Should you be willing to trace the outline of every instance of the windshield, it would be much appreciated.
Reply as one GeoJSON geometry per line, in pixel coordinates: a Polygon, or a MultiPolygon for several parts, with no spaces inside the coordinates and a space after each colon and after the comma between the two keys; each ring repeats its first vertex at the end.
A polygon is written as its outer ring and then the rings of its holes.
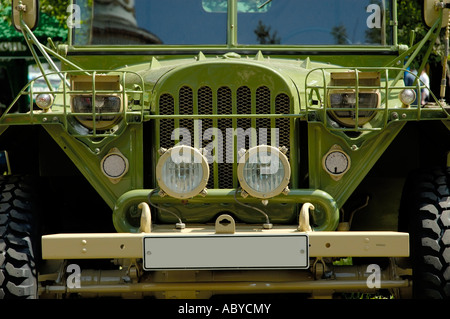
{"type": "Polygon", "coordinates": [[[75,4],[79,14],[73,16],[79,20],[73,20],[72,44],[80,45],[227,45],[228,32],[236,32],[238,45],[392,45],[392,33],[391,0],[237,0],[237,25],[227,30],[227,12],[234,12],[228,9],[228,0],[77,0],[75,4]]]}

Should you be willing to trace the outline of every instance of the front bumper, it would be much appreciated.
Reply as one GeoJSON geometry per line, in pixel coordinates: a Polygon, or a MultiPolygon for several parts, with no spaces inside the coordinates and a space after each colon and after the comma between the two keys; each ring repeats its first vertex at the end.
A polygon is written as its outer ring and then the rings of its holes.
{"type": "MultiPolygon", "coordinates": [[[[140,298],[146,296],[160,298],[205,299],[217,294],[304,293],[319,296],[342,292],[375,292],[371,284],[371,265],[341,266],[336,267],[324,261],[332,257],[356,256],[361,257],[409,257],[409,235],[405,233],[382,231],[372,232],[346,231],[300,232],[294,227],[275,226],[269,230],[237,226],[234,234],[216,234],[213,226],[203,227],[192,227],[181,230],[169,230],[167,226],[155,225],[150,233],[59,234],[42,236],[42,249],[43,259],[68,260],[61,264],[65,267],[74,260],[85,259],[95,260],[109,259],[125,263],[119,270],[83,269],[79,275],[80,281],[79,285],[71,285],[67,282],[55,280],[64,276],[64,267],[61,273],[40,277],[41,282],[40,293],[44,295],[76,293],[84,297],[107,296],[117,296],[131,298],[140,298]],[[245,270],[232,249],[224,249],[223,242],[221,248],[205,250],[205,243],[214,243],[214,238],[221,237],[236,242],[243,236],[252,238],[259,243],[262,236],[267,240],[264,247],[271,245],[270,238],[307,237],[308,242],[307,257],[312,262],[304,267],[287,267],[283,264],[284,260],[291,260],[295,250],[278,247],[275,258],[273,249],[263,250],[264,255],[253,259],[255,251],[261,253],[260,246],[247,251],[249,257],[245,260],[254,260],[253,270],[245,270]],[[178,271],[162,267],[153,271],[140,271],[149,259],[143,256],[149,251],[144,242],[149,239],[162,239],[159,243],[166,256],[174,256],[178,263],[178,271]],[[209,262],[213,261],[210,268],[197,268],[198,260],[209,262]],[[202,237],[203,244],[189,246],[189,239],[202,237]],[[165,236],[175,240],[175,245],[165,247],[165,236]],[[273,263],[266,263],[277,259],[276,269],[273,263]],[[45,280],[49,278],[56,281],[52,284],[45,280]],[[180,257],[180,250],[188,249],[180,257]],[[188,243],[180,248],[176,244],[188,243]]],[[[401,277],[394,258],[390,258],[392,265],[379,271],[377,289],[383,289],[407,291],[411,287],[410,279],[401,277]]],[[[66,275],[72,273],[67,269],[66,275]]]]}
{"type": "MultiPolygon", "coordinates": [[[[209,241],[220,234],[215,233],[214,226],[192,227],[180,230],[169,230],[167,226],[155,225],[151,233],[96,233],[74,234],[57,234],[42,236],[42,259],[105,259],[128,258],[132,259],[143,258],[144,252],[144,238],[169,237],[181,241],[191,238],[202,236],[204,241],[209,241]]],[[[287,236],[308,236],[308,257],[409,257],[409,233],[382,231],[341,231],[299,232],[295,226],[275,226],[271,229],[266,230],[254,227],[236,226],[236,233],[225,235],[231,238],[241,236],[255,237],[268,236],[282,237],[287,236]]],[[[228,258],[233,259],[233,250],[226,252],[221,252],[229,254],[228,258]]],[[[192,252],[203,247],[191,247],[192,252]]],[[[171,254],[171,250],[166,250],[167,254],[171,254]]],[[[188,257],[185,264],[189,264],[188,257]]],[[[164,246],[164,241],[159,242],[164,246]]],[[[200,250],[196,255],[201,254],[200,250]]]]}

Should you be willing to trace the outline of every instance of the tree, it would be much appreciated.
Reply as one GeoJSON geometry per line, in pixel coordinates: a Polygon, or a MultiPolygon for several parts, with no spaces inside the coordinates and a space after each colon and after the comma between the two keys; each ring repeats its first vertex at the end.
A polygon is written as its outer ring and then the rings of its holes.
{"type": "Polygon", "coordinates": [[[258,24],[258,25],[254,31],[257,37],[257,41],[261,44],[278,44],[280,43],[280,39],[277,35],[277,31],[274,31],[271,35],[271,27],[266,25],[260,20],[259,19],[258,24]]]}
{"type": "Polygon", "coordinates": [[[335,39],[335,43],[339,45],[346,44],[348,43],[347,39],[348,39],[346,27],[343,25],[339,25],[332,28],[331,34],[334,38],[335,39]]]}
{"type": "MultiPolygon", "coordinates": [[[[423,0],[398,0],[398,40],[399,44],[404,44],[409,45],[411,41],[411,36],[414,34],[416,41],[423,38],[427,34],[428,29],[424,22],[423,16],[422,5],[423,0]]],[[[430,62],[435,63],[441,61],[439,48],[435,45],[433,49],[432,54],[430,57],[430,62]]],[[[426,47],[418,56],[418,58],[413,63],[412,67],[417,69],[420,64],[426,49],[426,47]]]]}

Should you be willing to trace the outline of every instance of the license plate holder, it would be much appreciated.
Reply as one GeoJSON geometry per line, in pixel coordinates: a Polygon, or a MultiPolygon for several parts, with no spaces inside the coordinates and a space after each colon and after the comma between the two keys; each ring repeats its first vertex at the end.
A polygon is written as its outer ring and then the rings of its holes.
{"type": "Polygon", "coordinates": [[[269,235],[263,234],[253,235],[239,235],[235,234],[225,235],[186,235],[182,236],[152,235],[143,237],[143,250],[144,270],[176,270],[187,269],[191,270],[212,269],[220,270],[225,269],[305,269],[309,268],[309,239],[306,233],[297,234],[269,235]]]}

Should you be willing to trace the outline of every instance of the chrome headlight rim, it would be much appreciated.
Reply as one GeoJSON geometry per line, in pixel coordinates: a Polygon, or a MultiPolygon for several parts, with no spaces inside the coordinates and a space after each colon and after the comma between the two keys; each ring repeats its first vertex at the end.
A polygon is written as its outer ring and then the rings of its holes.
{"type": "Polygon", "coordinates": [[[291,173],[291,169],[289,161],[286,155],[277,148],[272,146],[262,145],[258,145],[253,147],[246,151],[244,155],[240,158],[238,163],[237,174],[238,180],[242,189],[251,196],[257,198],[264,199],[268,199],[276,196],[280,194],[288,187],[290,180],[291,173]],[[256,190],[250,186],[245,177],[244,170],[245,166],[249,159],[251,157],[260,152],[269,152],[277,156],[283,167],[284,173],[280,183],[277,187],[268,192],[263,193],[256,190]]]}
{"type": "Polygon", "coordinates": [[[209,178],[210,171],[208,163],[206,157],[197,149],[190,146],[183,145],[179,145],[171,148],[165,151],[160,157],[157,163],[156,168],[156,179],[159,186],[162,191],[166,194],[172,197],[180,199],[184,199],[191,198],[202,193],[206,188],[209,178]],[[202,176],[198,184],[191,190],[189,192],[181,193],[171,188],[164,180],[163,172],[163,168],[167,161],[173,159],[173,154],[178,154],[188,152],[194,156],[194,163],[201,165],[202,176]]]}
{"type": "MultiPolygon", "coordinates": [[[[334,120],[340,124],[346,127],[355,127],[356,123],[354,117],[344,117],[339,115],[335,112],[340,112],[340,109],[332,106],[331,99],[332,94],[353,94],[356,96],[356,89],[332,89],[328,91],[328,111],[334,120]]],[[[373,110],[365,110],[365,107],[359,106],[359,113],[364,112],[370,112],[370,116],[358,116],[358,126],[361,126],[371,121],[376,115],[377,111],[373,110]]],[[[377,96],[377,100],[375,105],[366,108],[372,109],[376,109],[380,108],[381,102],[381,95],[379,89],[363,89],[358,92],[360,94],[372,94],[377,96]]],[[[355,113],[355,111],[341,111],[342,112],[351,112],[355,113]]],[[[348,108],[352,108],[350,105],[348,108]]]]}
{"type": "Polygon", "coordinates": [[[95,116],[93,115],[92,110],[92,102],[93,94],[78,94],[76,95],[71,95],[70,100],[71,112],[77,114],[75,117],[78,122],[82,125],[88,129],[93,130],[94,128],[94,116],[95,118],[95,129],[101,131],[109,129],[116,125],[122,117],[124,105],[126,104],[126,101],[123,101],[122,95],[118,94],[96,94],[94,98],[114,98],[118,100],[119,104],[118,110],[112,111],[107,111],[103,113],[96,111],[95,116]],[[75,109],[74,100],[77,98],[91,98],[91,104],[89,107],[89,111],[85,112],[80,112],[75,109]],[[101,118],[105,116],[112,116],[112,119],[104,120],[101,118]],[[104,115],[105,114],[111,114],[113,115],[104,115]]]}

